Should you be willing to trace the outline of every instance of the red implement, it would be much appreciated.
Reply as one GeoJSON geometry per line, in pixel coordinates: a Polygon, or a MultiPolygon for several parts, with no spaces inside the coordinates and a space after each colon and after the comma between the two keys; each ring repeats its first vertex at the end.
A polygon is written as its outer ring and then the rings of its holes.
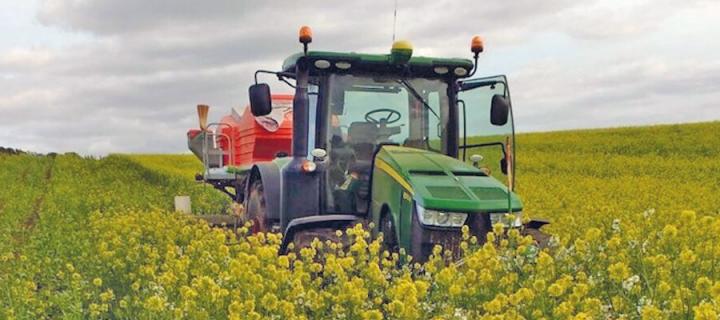
{"type": "Polygon", "coordinates": [[[272,95],[273,111],[268,116],[254,117],[248,107],[243,108],[240,115],[235,109],[230,115],[222,117],[220,129],[223,135],[217,138],[218,145],[225,151],[222,162],[228,165],[240,167],[263,161],[269,161],[275,158],[278,153],[290,154],[292,141],[292,107],[293,95],[272,95]]]}

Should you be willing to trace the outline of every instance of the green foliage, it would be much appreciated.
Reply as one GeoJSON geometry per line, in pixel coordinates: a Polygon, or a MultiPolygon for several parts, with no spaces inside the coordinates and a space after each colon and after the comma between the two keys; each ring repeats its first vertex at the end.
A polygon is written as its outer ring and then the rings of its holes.
{"type": "Polygon", "coordinates": [[[351,245],[315,242],[312,246],[286,256],[276,255],[280,237],[271,233],[248,236],[243,228],[238,234],[215,229],[192,217],[171,212],[173,195],[189,194],[206,210],[223,210],[225,204],[195,189],[207,190],[191,181],[198,164],[191,156],[112,156],[99,160],[59,154],[56,158],[32,156],[0,156],[0,202],[0,318],[102,318],[173,319],[177,318],[296,319],[676,319],[681,318],[716,319],[720,310],[720,251],[719,182],[720,123],[687,125],[532,134],[518,136],[518,192],[523,196],[527,215],[548,217],[554,224],[546,228],[556,237],[551,247],[538,253],[530,239],[496,225],[485,245],[465,232],[463,263],[450,262],[440,250],[425,264],[400,264],[396,255],[380,252],[380,243],[360,227],[344,230],[351,245]]]}

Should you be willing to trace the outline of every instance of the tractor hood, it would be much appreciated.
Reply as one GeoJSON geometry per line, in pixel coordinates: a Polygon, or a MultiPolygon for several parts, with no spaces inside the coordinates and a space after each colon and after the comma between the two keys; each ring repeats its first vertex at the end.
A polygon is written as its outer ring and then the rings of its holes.
{"type": "MultiPolygon", "coordinates": [[[[437,153],[425,150],[395,146],[383,146],[376,156],[375,168],[384,171],[411,193],[416,203],[426,208],[463,212],[506,212],[508,208],[507,187],[495,178],[485,175],[478,169],[459,160],[437,153]]],[[[514,212],[523,209],[520,199],[512,192],[509,200],[514,212]]]]}

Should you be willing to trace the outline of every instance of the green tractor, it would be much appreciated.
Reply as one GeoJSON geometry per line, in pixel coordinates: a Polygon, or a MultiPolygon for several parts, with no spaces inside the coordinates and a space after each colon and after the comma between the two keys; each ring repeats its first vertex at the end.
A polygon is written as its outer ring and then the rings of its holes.
{"type": "Polygon", "coordinates": [[[514,192],[514,128],[510,96],[505,76],[469,79],[476,72],[478,56],[483,50],[482,40],[475,36],[471,44],[474,60],[412,56],[412,46],[406,41],[394,42],[390,54],[372,54],[308,51],[308,45],[312,40],[309,27],[302,27],[299,38],[305,50],[286,59],[280,71],[257,70],[254,84],[249,88],[250,106],[245,116],[255,117],[248,125],[272,123],[267,132],[254,131],[253,144],[249,143],[246,125],[223,120],[214,132],[201,123],[201,129],[188,134],[190,147],[206,164],[206,170],[198,178],[226,192],[244,206],[244,220],[253,222],[255,231],[276,231],[284,233],[282,251],[292,242],[300,246],[307,245],[314,238],[331,239],[337,230],[360,223],[372,226],[371,235],[383,234],[384,246],[391,250],[402,250],[419,260],[425,259],[436,245],[456,251],[462,238],[461,229],[464,225],[482,242],[495,223],[503,223],[509,228],[520,228],[524,233],[533,235],[539,244],[547,240],[539,228],[547,222],[539,221],[521,222],[522,202],[514,192]],[[269,84],[257,82],[258,74],[272,74],[295,90],[292,96],[271,95],[269,84]],[[274,140],[286,129],[288,140],[274,140]],[[255,152],[255,157],[243,157],[249,153],[255,152]]]}

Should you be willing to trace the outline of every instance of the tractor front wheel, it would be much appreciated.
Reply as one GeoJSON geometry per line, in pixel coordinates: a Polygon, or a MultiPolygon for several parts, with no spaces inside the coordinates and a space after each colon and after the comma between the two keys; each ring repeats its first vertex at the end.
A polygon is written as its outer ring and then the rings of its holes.
{"type": "Polygon", "coordinates": [[[525,228],[522,233],[522,235],[527,236],[527,235],[531,236],[537,246],[541,249],[546,248],[548,245],[550,239],[550,235],[541,231],[541,230],[534,228],[525,228]]]}
{"type": "Polygon", "coordinates": [[[381,219],[380,224],[380,230],[383,235],[383,251],[389,251],[391,254],[399,251],[398,241],[394,225],[391,218],[389,214],[385,214],[381,219]]]}

